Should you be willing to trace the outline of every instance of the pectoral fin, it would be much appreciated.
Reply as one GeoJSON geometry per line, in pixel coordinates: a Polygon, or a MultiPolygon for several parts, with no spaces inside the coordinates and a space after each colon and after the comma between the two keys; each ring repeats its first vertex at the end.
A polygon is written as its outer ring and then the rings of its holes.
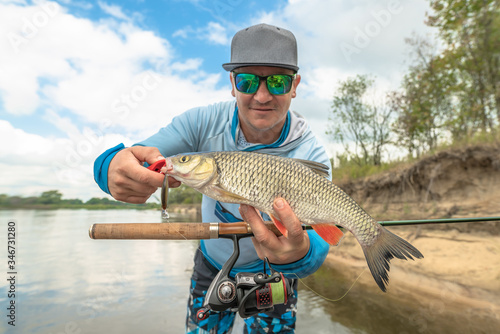
{"type": "Polygon", "coordinates": [[[216,185],[211,185],[210,189],[217,198],[220,201],[230,203],[235,203],[239,204],[248,202],[248,199],[245,198],[236,194],[230,192],[216,185]]]}
{"type": "Polygon", "coordinates": [[[318,235],[324,239],[327,243],[334,246],[338,245],[342,238],[343,238],[344,234],[335,224],[331,223],[323,223],[321,224],[313,224],[311,225],[314,231],[318,233],[318,235]]]}

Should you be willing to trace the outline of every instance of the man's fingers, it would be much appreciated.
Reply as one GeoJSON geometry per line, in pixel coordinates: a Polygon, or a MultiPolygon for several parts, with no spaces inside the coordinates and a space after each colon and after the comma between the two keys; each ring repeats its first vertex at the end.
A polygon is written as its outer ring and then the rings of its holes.
{"type": "Polygon", "coordinates": [[[151,165],[152,164],[158,161],[158,160],[165,159],[160,152],[156,147],[135,146],[131,146],[130,149],[131,153],[141,162],[146,162],[151,165]]]}
{"type": "Polygon", "coordinates": [[[274,210],[276,218],[280,220],[288,231],[288,239],[282,237],[278,237],[266,227],[258,211],[253,207],[246,205],[240,205],[240,213],[242,217],[251,227],[254,235],[252,241],[258,256],[262,259],[267,256],[272,263],[281,264],[294,262],[304,257],[307,253],[309,249],[309,239],[306,232],[302,230],[301,222],[297,218],[288,204],[282,199],[274,202],[274,210]]]}
{"type": "Polygon", "coordinates": [[[280,220],[288,232],[288,239],[293,239],[298,237],[302,237],[304,232],[301,225],[301,222],[299,221],[289,205],[284,199],[280,198],[276,198],[273,205],[275,211],[278,216],[277,218],[280,220]]]}
{"type": "Polygon", "coordinates": [[[153,163],[163,158],[157,148],[149,147],[137,146],[125,149],[117,153],[111,161],[108,171],[108,185],[110,193],[115,199],[127,202],[132,201],[135,203],[140,202],[144,202],[143,198],[147,199],[152,194],[163,185],[164,175],[150,170],[142,166],[144,162],[153,163]]]}
{"type": "MultiPolygon", "coordinates": [[[[138,169],[134,170],[135,174],[133,174],[133,178],[132,179],[140,184],[148,185],[156,188],[161,187],[162,187],[164,179],[165,176],[163,174],[149,170],[148,169],[143,167],[139,167],[138,169]]],[[[129,177],[131,176],[129,173],[129,177]]]]}
{"type": "Polygon", "coordinates": [[[175,188],[179,187],[182,183],[174,178],[170,176],[168,177],[169,187],[170,188],[175,188]]]}
{"type": "Polygon", "coordinates": [[[129,198],[134,197],[138,197],[147,199],[152,194],[157,190],[157,187],[152,186],[145,184],[140,183],[127,177],[122,176],[121,179],[125,180],[123,181],[119,180],[113,188],[111,192],[112,195],[115,199],[127,202],[129,198]]]}
{"type": "Polygon", "coordinates": [[[262,218],[255,208],[247,205],[242,204],[239,209],[242,217],[244,221],[248,223],[252,229],[253,234],[255,239],[260,243],[267,244],[274,241],[277,241],[277,237],[267,228],[263,222],[262,218]]]}

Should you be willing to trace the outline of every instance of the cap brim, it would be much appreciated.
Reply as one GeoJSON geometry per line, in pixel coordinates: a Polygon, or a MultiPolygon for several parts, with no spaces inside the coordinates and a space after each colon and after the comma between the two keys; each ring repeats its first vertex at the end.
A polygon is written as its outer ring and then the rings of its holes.
{"type": "Polygon", "coordinates": [[[232,71],[237,68],[241,67],[252,66],[262,66],[277,67],[290,69],[296,72],[298,71],[299,67],[298,67],[294,65],[287,64],[271,63],[226,63],[221,66],[227,71],[232,71]]]}

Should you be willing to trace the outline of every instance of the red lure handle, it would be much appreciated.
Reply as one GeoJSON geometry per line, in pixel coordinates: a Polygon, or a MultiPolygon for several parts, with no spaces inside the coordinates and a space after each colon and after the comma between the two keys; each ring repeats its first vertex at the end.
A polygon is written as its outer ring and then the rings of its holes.
{"type": "Polygon", "coordinates": [[[164,160],[160,160],[147,167],[147,169],[160,173],[165,174],[161,172],[161,168],[165,166],[166,165],[166,161],[164,160]]]}

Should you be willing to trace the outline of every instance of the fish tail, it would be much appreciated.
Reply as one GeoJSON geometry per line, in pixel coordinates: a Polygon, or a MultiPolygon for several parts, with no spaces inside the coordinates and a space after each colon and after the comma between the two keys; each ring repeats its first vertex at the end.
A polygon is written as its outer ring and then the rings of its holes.
{"type": "Polygon", "coordinates": [[[362,247],[367,263],[372,275],[380,289],[385,292],[389,279],[388,273],[390,269],[390,260],[395,257],[404,260],[418,258],[423,258],[423,256],[418,249],[413,246],[408,242],[381,226],[380,227],[380,233],[375,242],[369,246],[362,245],[362,247]]]}

